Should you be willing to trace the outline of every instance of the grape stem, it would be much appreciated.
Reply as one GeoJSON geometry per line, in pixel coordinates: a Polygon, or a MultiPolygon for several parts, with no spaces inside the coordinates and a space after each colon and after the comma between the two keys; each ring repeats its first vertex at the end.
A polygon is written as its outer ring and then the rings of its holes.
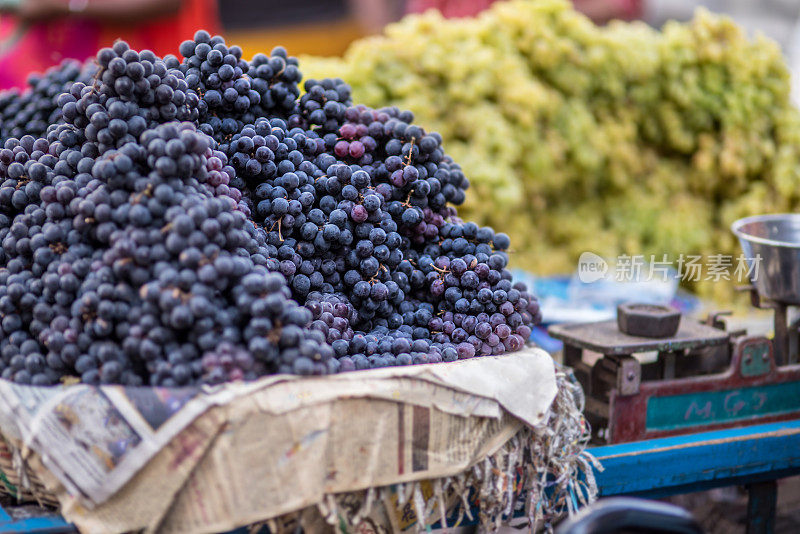
{"type": "Polygon", "coordinates": [[[409,153],[406,159],[405,165],[407,166],[411,164],[412,155],[413,153],[413,149],[415,141],[415,137],[411,138],[409,153]]]}
{"type": "Polygon", "coordinates": [[[277,225],[278,232],[278,236],[281,242],[285,241],[284,240],[281,233],[281,228],[282,218],[284,217],[282,217],[279,219],[271,226],[270,231],[273,231],[277,225]]]}

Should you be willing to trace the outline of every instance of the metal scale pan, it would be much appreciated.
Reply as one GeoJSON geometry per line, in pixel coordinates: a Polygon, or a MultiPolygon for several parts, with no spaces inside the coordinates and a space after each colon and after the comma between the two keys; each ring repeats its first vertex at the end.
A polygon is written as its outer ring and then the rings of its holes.
{"type": "Polygon", "coordinates": [[[745,256],[751,264],[758,258],[757,265],[751,270],[754,275],[752,282],[759,295],[763,298],[791,305],[800,305],[800,214],[775,214],[754,216],[738,220],[732,226],[732,230],[739,240],[745,256]]]}
{"type": "Polygon", "coordinates": [[[774,214],[749,217],[736,221],[732,226],[732,231],[738,238],[743,251],[751,266],[751,302],[756,308],[774,309],[774,336],[773,340],[775,359],[778,364],[797,363],[800,350],[797,321],[790,323],[789,309],[794,306],[800,306],[800,214],[774,214]]]}

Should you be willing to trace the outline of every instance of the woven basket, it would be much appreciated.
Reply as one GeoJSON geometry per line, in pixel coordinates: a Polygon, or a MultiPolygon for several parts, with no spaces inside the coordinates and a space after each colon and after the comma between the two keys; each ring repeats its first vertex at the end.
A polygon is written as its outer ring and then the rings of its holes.
{"type": "Polygon", "coordinates": [[[5,438],[0,435],[0,493],[8,495],[19,502],[34,502],[42,506],[58,507],[59,503],[55,495],[46,488],[40,479],[22,458],[19,450],[9,443],[5,438]]]}

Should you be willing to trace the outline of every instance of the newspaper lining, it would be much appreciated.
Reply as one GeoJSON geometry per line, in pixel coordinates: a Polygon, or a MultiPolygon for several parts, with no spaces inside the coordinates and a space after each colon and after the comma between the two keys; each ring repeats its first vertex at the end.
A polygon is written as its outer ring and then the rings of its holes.
{"type": "Polygon", "coordinates": [[[515,354],[467,360],[444,366],[431,365],[384,369],[316,378],[269,377],[249,384],[231,384],[206,390],[77,385],[59,388],[33,388],[0,381],[0,429],[6,437],[19,442],[24,456],[31,450],[52,476],[51,483],[60,500],[64,516],[89,532],[110,532],[146,528],[166,532],[211,532],[295,511],[323,502],[325,495],[458,474],[498,450],[524,426],[535,427],[543,422],[557,393],[553,360],[540,349],[526,349],[515,354]]]}

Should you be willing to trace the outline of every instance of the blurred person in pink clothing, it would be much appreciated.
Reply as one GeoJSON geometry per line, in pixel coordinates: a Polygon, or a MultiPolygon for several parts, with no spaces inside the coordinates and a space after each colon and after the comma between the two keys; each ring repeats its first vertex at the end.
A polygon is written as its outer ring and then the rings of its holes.
{"type": "Polygon", "coordinates": [[[24,86],[28,75],[33,72],[41,72],[67,58],[84,60],[95,55],[100,48],[111,45],[117,39],[125,39],[135,50],[148,49],[160,55],[178,52],[178,46],[184,40],[192,37],[196,30],[205,29],[212,33],[219,33],[216,0],[0,0],[0,89],[24,86]]]}

